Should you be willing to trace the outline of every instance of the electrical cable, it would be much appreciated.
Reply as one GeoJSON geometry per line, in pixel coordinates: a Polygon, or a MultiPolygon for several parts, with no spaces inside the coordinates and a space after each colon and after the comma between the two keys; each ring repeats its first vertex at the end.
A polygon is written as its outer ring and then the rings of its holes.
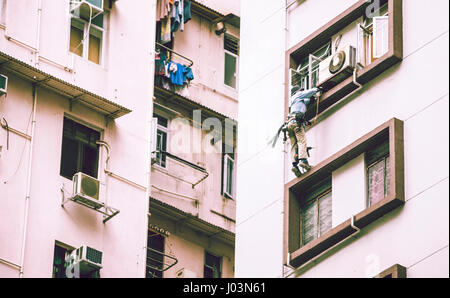
{"type": "Polygon", "coordinates": [[[3,117],[2,116],[2,121],[5,122],[5,128],[7,132],[7,150],[9,150],[9,137],[10,133],[9,126],[7,120],[3,117]]]}

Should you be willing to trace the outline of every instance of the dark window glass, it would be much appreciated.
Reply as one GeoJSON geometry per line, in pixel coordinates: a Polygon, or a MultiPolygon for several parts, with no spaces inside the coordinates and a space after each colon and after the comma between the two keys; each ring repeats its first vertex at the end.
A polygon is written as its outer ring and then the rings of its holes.
{"type": "Polygon", "coordinates": [[[148,233],[147,265],[146,276],[148,278],[163,278],[163,273],[162,271],[164,267],[164,238],[162,235],[149,230],[148,233]]]}
{"type": "Polygon", "coordinates": [[[204,278],[220,278],[221,276],[221,257],[218,257],[208,253],[209,252],[205,252],[205,257],[204,274],[204,278]]]}
{"type": "Polygon", "coordinates": [[[73,121],[69,119],[65,118],[64,121],[62,147],[61,160],[60,175],[69,179],[72,179],[73,175],[78,172],[82,172],[97,179],[98,173],[99,146],[95,142],[100,139],[100,133],[94,130],[73,121]]]}
{"type": "Polygon", "coordinates": [[[66,275],[65,260],[68,253],[67,249],[64,248],[59,246],[55,245],[54,251],[53,272],[52,278],[66,278],[66,275]]]}

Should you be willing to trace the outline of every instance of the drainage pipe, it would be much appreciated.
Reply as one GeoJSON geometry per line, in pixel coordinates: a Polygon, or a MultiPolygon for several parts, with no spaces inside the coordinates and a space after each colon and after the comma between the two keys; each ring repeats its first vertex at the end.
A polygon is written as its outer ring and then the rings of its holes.
{"type": "Polygon", "coordinates": [[[19,267],[20,265],[20,270],[19,277],[21,278],[23,277],[24,261],[26,245],[26,239],[27,235],[29,203],[31,195],[31,188],[32,168],[35,133],[36,117],[37,93],[37,88],[35,84],[33,84],[33,107],[31,127],[31,140],[30,144],[28,164],[27,175],[26,187],[25,206],[23,229],[22,244],[20,262],[19,267]]]}
{"type": "Polygon", "coordinates": [[[42,6],[42,0],[38,0],[37,20],[37,26],[36,41],[35,60],[35,66],[36,68],[39,64],[40,50],[40,38],[41,28],[40,30],[41,24],[42,6]]]}

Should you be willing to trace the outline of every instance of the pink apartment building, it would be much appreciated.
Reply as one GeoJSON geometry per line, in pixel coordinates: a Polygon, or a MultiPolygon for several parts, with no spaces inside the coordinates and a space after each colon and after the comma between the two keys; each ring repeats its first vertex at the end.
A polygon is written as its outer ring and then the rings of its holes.
{"type": "Polygon", "coordinates": [[[237,111],[237,82],[239,47],[239,1],[173,1],[176,7],[167,7],[168,1],[80,0],[0,0],[0,260],[0,277],[234,277],[235,192],[235,142],[237,111]]]}

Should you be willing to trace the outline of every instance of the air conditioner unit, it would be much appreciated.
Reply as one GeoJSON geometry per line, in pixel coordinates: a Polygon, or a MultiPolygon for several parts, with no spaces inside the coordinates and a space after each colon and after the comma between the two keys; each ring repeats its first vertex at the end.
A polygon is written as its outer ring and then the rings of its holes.
{"type": "Polygon", "coordinates": [[[176,278],[197,278],[197,274],[195,272],[188,270],[184,268],[183,268],[176,272],[176,278]]]}
{"type": "Polygon", "coordinates": [[[98,209],[104,206],[104,203],[99,200],[100,181],[97,179],[80,172],[73,175],[73,195],[72,199],[75,201],[80,202],[84,204],[94,208],[94,209],[98,209]]]}
{"type": "Polygon", "coordinates": [[[102,268],[102,252],[85,245],[77,249],[71,252],[71,253],[66,259],[66,267],[70,266],[71,267],[79,266],[79,273],[89,273],[95,270],[98,270],[102,268]]]}
{"type": "Polygon", "coordinates": [[[325,88],[329,88],[334,86],[341,82],[352,74],[357,62],[357,52],[355,47],[351,46],[348,46],[343,49],[337,52],[333,55],[328,57],[319,63],[319,79],[317,85],[325,88]]]}
{"type": "Polygon", "coordinates": [[[1,75],[0,73],[0,96],[6,94],[7,92],[8,77],[4,75],[1,75]]]}
{"type": "Polygon", "coordinates": [[[88,21],[91,19],[91,20],[96,16],[102,13],[103,13],[103,0],[72,0],[71,3],[70,12],[75,16],[88,21]]]}

